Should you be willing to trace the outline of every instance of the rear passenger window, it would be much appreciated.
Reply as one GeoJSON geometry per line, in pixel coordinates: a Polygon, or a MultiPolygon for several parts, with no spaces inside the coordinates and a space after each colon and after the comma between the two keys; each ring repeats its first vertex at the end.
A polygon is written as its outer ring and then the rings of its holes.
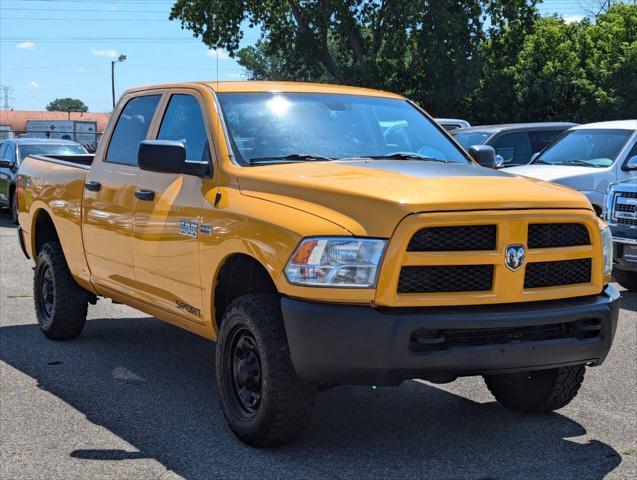
{"type": "Polygon", "coordinates": [[[508,134],[504,134],[497,138],[492,144],[495,149],[497,154],[502,156],[504,160],[504,165],[521,165],[529,163],[532,155],[530,142],[527,133],[512,133],[508,134]]]}
{"type": "Polygon", "coordinates": [[[200,162],[210,162],[210,153],[205,125],[201,109],[195,97],[190,95],[176,94],[172,95],[162,121],[158,136],[158,140],[170,140],[182,142],[186,149],[186,160],[200,162]]]}
{"type": "Polygon", "coordinates": [[[118,120],[109,144],[107,153],[105,159],[108,162],[136,166],[137,162],[139,143],[146,139],[148,131],[161,96],[162,95],[152,95],[133,98],[125,106],[118,120]]]}
{"type": "Polygon", "coordinates": [[[6,151],[8,143],[3,142],[1,143],[0,144],[0,159],[4,159],[4,155],[6,151]]]}

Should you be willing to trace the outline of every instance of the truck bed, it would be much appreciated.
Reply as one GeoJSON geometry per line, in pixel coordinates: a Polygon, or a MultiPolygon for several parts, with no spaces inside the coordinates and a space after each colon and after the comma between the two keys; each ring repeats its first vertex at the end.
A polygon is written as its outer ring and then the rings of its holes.
{"type": "Polygon", "coordinates": [[[93,155],[57,155],[53,156],[36,155],[28,156],[22,161],[17,177],[17,189],[20,225],[24,236],[27,253],[32,259],[36,240],[30,234],[36,222],[49,221],[44,217],[48,215],[54,224],[70,269],[77,281],[84,286],[91,285],[87,281],[89,274],[83,248],[81,224],[82,218],[82,200],[85,180],[93,160],[93,155]],[[38,212],[38,218],[34,218],[34,212],[38,212]]]}

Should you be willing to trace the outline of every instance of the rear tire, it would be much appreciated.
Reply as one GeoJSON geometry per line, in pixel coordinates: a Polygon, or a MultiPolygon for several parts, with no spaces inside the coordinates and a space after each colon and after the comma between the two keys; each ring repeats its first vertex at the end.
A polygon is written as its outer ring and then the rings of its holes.
{"type": "Polygon", "coordinates": [[[34,275],[34,294],[35,308],[39,326],[46,337],[55,340],[67,340],[76,338],[82,332],[86,319],[90,294],[76,283],[70,273],[61,247],[58,242],[45,243],[39,252],[36,263],[34,275]]]}
{"type": "Polygon", "coordinates": [[[17,194],[15,189],[11,192],[10,199],[10,210],[11,218],[14,224],[19,224],[18,219],[17,198],[17,194]]]}
{"type": "Polygon", "coordinates": [[[280,308],[280,297],[270,294],[252,294],[239,297],[233,301],[224,314],[215,357],[218,395],[225,418],[234,434],[243,442],[254,447],[269,447],[291,443],[305,428],[310,420],[317,391],[316,385],[298,378],[292,366],[280,308]]]}
{"type": "Polygon", "coordinates": [[[621,286],[630,291],[633,292],[637,291],[637,272],[622,270],[616,268],[613,271],[613,275],[615,279],[621,286]]]}
{"type": "Polygon", "coordinates": [[[575,365],[550,369],[510,374],[494,375],[484,377],[486,385],[498,402],[508,409],[523,413],[536,413],[547,412],[560,409],[574,399],[584,379],[585,365],[575,365]]]}

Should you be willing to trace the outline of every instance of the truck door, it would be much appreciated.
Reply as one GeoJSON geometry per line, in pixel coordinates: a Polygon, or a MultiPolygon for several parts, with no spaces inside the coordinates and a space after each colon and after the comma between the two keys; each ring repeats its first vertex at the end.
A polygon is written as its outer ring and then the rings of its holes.
{"type": "Polygon", "coordinates": [[[147,139],[153,119],[162,94],[131,97],[125,104],[109,139],[105,137],[106,144],[100,146],[86,181],[83,200],[83,232],[84,246],[93,281],[98,286],[106,287],[131,296],[136,296],[133,254],[133,217],[135,205],[135,193],[139,177],[139,170],[137,166],[137,156],[138,146],[141,141],[147,139]]]}
{"type": "MultiPolygon", "coordinates": [[[[143,300],[195,322],[202,322],[202,286],[200,274],[199,236],[205,190],[212,188],[211,178],[201,178],[193,175],[142,171],[138,182],[134,226],[134,253],[136,278],[143,300]]],[[[188,90],[181,90],[169,97],[156,139],[181,141],[186,148],[186,161],[207,162],[212,166],[210,144],[203,115],[203,103],[198,93],[188,90]]]]}

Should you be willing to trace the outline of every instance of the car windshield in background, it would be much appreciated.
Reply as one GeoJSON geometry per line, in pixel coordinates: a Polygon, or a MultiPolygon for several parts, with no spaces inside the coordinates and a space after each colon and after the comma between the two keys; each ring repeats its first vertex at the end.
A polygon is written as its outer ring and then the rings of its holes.
{"type": "Polygon", "coordinates": [[[468,149],[474,145],[480,145],[484,143],[488,137],[492,135],[492,132],[451,132],[455,139],[463,148],[468,149]]]}
{"type": "Polygon", "coordinates": [[[411,160],[437,160],[461,163],[469,163],[462,152],[424,115],[405,100],[398,99],[334,94],[286,93],[226,93],[219,96],[227,128],[231,138],[232,147],[238,162],[243,165],[285,162],[324,161],[335,159],[370,157],[379,158],[390,157],[394,154],[413,154],[411,160]]]}
{"type": "Polygon", "coordinates": [[[66,144],[22,144],[18,146],[20,161],[21,161],[26,157],[32,155],[86,155],[87,153],[85,149],[80,145],[66,144]]]}
{"type": "Polygon", "coordinates": [[[536,159],[531,163],[536,164],[571,165],[598,168],[607,167],[613,164],[628,139],[632,134],[633,130],[587,129],[568,130],[551,145],[536,159]]]}

